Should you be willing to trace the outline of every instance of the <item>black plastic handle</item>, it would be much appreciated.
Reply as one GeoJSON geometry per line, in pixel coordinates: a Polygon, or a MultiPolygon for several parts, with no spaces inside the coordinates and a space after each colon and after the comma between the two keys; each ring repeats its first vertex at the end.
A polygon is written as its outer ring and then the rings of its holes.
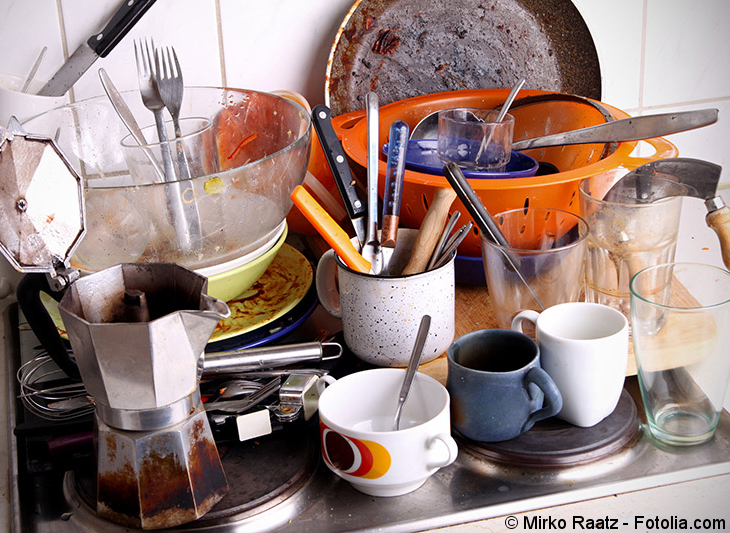
{"type": "Polygon", "coordinates": [[[332,111],[326,106],[321,104],[314,107],[312,111],[312,121],[321,145],[346,209],[351,220],[367,215],[367,207],[360,199],[357,193],[354,180],[344,151],[331,123],[332,111]]]}
{"type": "Polygon", "coordinates": [[[47,310],[41,301],[40,293],[45,292],[57,301],[62,298],[63,292],[54,291],[50,286],[46,274],[27,274],[19,281],[16,292],[19,306],[34,333],[57,366],[71,378],[76,379],[80,377],[78,367],[68,353],[67,348],[47,310]]]}
{"type": "Polygon", "coordinates": [[[124,0],[123,5],[118,9],[102,31],[90,37],[87,43],[99,57],[105,57],[129,31],[155,2],[157,0],[124,0]]]}

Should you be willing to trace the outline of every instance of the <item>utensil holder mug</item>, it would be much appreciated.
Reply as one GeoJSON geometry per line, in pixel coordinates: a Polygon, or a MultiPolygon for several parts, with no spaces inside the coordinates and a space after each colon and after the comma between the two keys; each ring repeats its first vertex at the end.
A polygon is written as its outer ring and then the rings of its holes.
{"type": "MultiPolygon", "coordinates": [[[[433,360],[445,352],[454,338],[455,332],[455,281],[453,257],[443,266],[421,273],[402,276],[378,276],[356,272],[345,265],[332,249],[321,257],[316,270],[316,289],[321,304],[331,315],[342,319],[345,344],[361,359],[378,366],[401,367],[407,366],[422,316],[428,313],[432,318],[430,331],[423,350],[422,363],[433,360]]],[[[398,272],[407,261],[418,230],[412,229],[399,229],[397,244],[391,263],[398,272]]]]}

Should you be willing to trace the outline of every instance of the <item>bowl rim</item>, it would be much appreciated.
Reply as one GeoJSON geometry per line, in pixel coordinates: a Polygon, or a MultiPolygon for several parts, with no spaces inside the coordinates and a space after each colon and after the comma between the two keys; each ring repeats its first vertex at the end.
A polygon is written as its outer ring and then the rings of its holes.
{"type": "Polygon", "coordinates": [[[193,270],[199,274],[209,278],[230,273],[238,268],[249,264],[265,255],[278,245],[279,242],[283,243],[288,232],[286,218],[274,229],[275,234],[268,240],[258,248],[239,257],[217,265],[213,265],[193,270]]]}
{"type": "MultiPolygon", "coordinates": [[[[269,92],[250,89],[230,87],[192,85],[183,87],[186,91],[215,90],[220,91],[222,100],[228,92],[262,94],[272,98],[284,101],[298,110],[304,122],[297,137],[293,139],[283,148],[254,161],[249,162],[234,168],[202,176],[192,177],[185,180],[177,180],[177,182],[200,180],[208,180],[214,177],[224,178],[235,172],[239,172],[243,169],[254,168],[259,165],[265,165],[275,158],[295,149],[301,144],[305,143],[309,144],[312,127],[311,114],[297,101],[269,92]]],[[[64,104],[48,110],[24,121],[23,126],[32,121],[37,120],[54,112],[65,109],[76,109],[83,105],[102,103],[114,107],[106,95],[98,95],[78,101],[64,104]]],[[[166,183],[150,183],[135,185],[111,185],[88,187],[98,190],[111,190],[160,186],[166,183]]],[[[120,91],[121,98],[126,100],[125,96],[139,95],[139,89],[120,91]]],[[[193,117],[184,118],[207,118],[213,122],[212,117],[202,117],[197,115],[193,117]]],[[[156,143],[144,145],[148,147],[156,145],[156,143]]],[[[118,142],[122,150],[121,138],[118,142]]]]}

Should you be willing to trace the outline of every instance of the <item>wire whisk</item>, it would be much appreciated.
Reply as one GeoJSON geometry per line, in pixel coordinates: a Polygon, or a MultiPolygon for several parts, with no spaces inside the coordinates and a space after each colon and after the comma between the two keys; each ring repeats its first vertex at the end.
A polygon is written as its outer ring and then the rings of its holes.
{"type": "Polygon", "coordinates": [[[56,367],[54,362],[46,352],[43,352],[24,364],[18,370],[16,376],[20,385],[20,392],[19,397],[27,410],[41,418],[54,421],[77,419],[93,412],[95,407],[93,401],[82,382],[69,382],[65,373],[56,367]]]}

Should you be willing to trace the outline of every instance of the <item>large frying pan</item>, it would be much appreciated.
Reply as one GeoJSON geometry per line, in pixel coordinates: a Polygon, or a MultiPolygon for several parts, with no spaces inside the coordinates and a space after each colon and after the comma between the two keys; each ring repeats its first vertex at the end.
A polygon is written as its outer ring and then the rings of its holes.
{"type": "Polygon", "coordinates": [[[381,105],[418,95],[455,90],[511,87],[521,78],[526,78],[525,88],[574,94],[601,100],[601,77],[597,53],[590,33],[581,15],[570,0],[398,0],[357,0],[344,20],[335,39],[328,63],[324,99],[335,115],[363,109],[366,92],[377,91],[381,105]]]}

